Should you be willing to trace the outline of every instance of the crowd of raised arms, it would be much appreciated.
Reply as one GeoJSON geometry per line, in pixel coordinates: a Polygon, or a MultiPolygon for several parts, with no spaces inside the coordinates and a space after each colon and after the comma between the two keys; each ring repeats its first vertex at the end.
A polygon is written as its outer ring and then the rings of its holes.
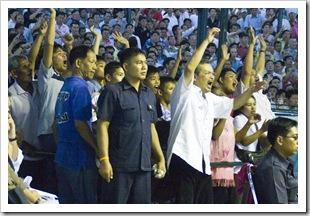
{"type": "Polygon", "coordinates": [[[20,187],[29,203],[46,203],[36,189],[56,195],[60,204],[165,203],[234,204],[249,203],[249,186],[243,183],[241,176],[244,171],[241,158],[236,154],[236,149],[267,152],[257,167],[257,171],[254,175],[259,203],[297,203],[297,153],[298,139],[297,122],[291,119],[274,116],[276,112],[298,114],[298,8],[285,8],[280,14],[277,8],[229,8],[227,20],[220,20],[221,8],[208,8],[208,17],[202,17],[201,9],[187,8],[10,8],[8,12],[8,47],[9,141],[9,191],[20,187]],[[207,28],[200,45],[197,40],[199,29],[207,28]],[[237,165],[212,166],[223,162],[241,162],[237,165]],[[31,188],[22,179],[28,176],[32,177],[31,188]],[[226,41],[219,43],[220,32],[225,32],[226,41]],[[207,26],[198,26],[198,19],[206,19],[207,26]],[[223,28],[221,22],[228,23],[223,28]]]}

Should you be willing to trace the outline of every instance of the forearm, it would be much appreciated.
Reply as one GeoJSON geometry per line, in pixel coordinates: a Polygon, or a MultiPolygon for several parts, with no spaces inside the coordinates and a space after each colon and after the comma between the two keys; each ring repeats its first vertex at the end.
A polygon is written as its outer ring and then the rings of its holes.
{"type": "Polygon", "coordinates": [[[217,122],[216,126],[213,127],[212,134],[212,140],[218,140],[223,131],[226,121],[226,119],[219,119],[218,124],[217,122]]]}
{"type": "Polygon", "coordinates": [[[251,89],[252,88],[248,88],[243,94],[239,95],[235,98],[234,97],[233,110],[236,110],[242,107],[251,96],[252,96],[253,92],[251,89]]]}
{"type": "Polygon", "coordinates": [[[174,79],[176,75],[178,67],[180,63],[181,59],[177,58],[175,62],[175,64],[169,73],[169,77],[173,78],[174,79]]]}
{"type": "Polygon", "coordinates": [[[251,124],[248,122],[247,122],[242,129],[238,131],[235,135],[235,143],[240,143],[242,139],[246,136],[247,132],[250,128],[251,124]]]}
{"type": "Polygon", "coordinates": [[[41,44],[43,40],[44,36],[43,34],[39,33],[39,34],[33,44],[30,50],[28,58],[30,64],[33,72],[34,73],[35,64],[37,56],[40,50],[41,44]]]}
{"type": "Polygon", "coordinates": [[[99,51],[100,42],[102,37],[101,35],[97,34],[96,33],[96,37],[95,42],[92,48],[96,55],[98,55],[99,51]]]}
{"type": "Polygon", "coordinates": [[[56,122],[54,120],[52,125],[54,140],[56,145],[58,145],[59,140],[58,139],[58,127],[56,122]]]}
{"type": "Polygon", "coordinates": [[[97,136],[98,154],[99,158],[106,157],[110,156],[109,155],[109,140],[108,131],[109,123],[100,119],[99,119],[97,123],[97,136]]]}
{"type": "Polygon", "coordinates": [[[244,146],[248,146],[249,145],[258,139],[259,139],[259,137],[264,133],[261,129],[259,130],[253,134],[249,136],[244,137],[241,141],[240,143],[244,146]]]}
{"type": "Polygon", "coordinates": [[[258,60],[256,65],[256,69],[257,73],[261,75],[262,77],[264,73],[265,57],[265,52],[266,50],[261,49],[259,55],[258,60]]]}
{"type": "Polygon", "coordinates": [[[90,128],[86,122],[84,121],[74,120],[75,126],[80,136],[97,152],[97,146],[95,138],[90,128]]]}
{"type": "Polygon", "coordinates": [[[54,45],[55,35],[55,14],[51,14],[50,20],[49,22],[47,31],[45,40],[43,56],[43,63],[45,67],[46,68],[50,68],[52,64],[52,57],[54,45]]]}
{"type": "Polygon", "coordinates": [[[155,157],[156,161],[158,162],[165,163],[165,158],[162,151],[159,140],[157,132],[154,124],[152,123],[151,127],[152,139],[152,152],[155,157]]]}
{"type": "Polygon", "coordinates": [[[214,85],[215,81],[216,83],[220,75],[226,60],[225,61],[222,57],[219,63],[218,63],[214,71],[215,73],[215,77],[213,83],[214,85]]]}

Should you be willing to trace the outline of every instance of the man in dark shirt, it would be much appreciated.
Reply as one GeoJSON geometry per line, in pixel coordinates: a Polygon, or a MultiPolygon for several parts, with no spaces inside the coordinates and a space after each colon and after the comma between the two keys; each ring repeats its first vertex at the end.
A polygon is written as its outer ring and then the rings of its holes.
{"type": "Polygon", "coordinates": [[[279,117],[270,121],[267,135],[268,139],[272,146],[261,162],[258,165],[255,171],[254,178],[254,183],[258,201],[259,204],[298,204],[298,181],[294,174],[294,166],[292,161],[289,156],[296,154],[298,149],[298,136],[297,121],[286,118],[279,117]]]}
{"type": "Polygon", "coordinates": [[[123,51],[120,56],[120,62],[125,72],[125,78],[119,83],[107,87],[101,94],[98,101],[98,129],[97,138],[99,151],[100,163],[99,174],[107,181],[103,181],[102,194],[102,199],[100,203],[116,203],[123,204],[130,203],[147,204],[151,203],[151,153],[153,153],[155,160],[158,166],[158,171],[162,174],[157,178],[163,178],[166,172],[165,163],[165,159],[161,149],[155,126],[157,119],[155,96],[151,89],[143,85],[141,81],[146,78],[147,68],[146,59],[143,51],[137,48],[128,48],[123,51]]]}

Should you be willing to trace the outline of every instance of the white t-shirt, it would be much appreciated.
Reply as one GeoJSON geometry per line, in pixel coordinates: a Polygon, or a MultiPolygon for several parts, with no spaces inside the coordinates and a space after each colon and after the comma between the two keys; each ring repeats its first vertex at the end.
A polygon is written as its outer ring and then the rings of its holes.
{"type": "Polygon", "coordinates": [[[202,158],[203,156],[206,166],[204,170],[206,174],[211,175],[210,161],[209,157],[210,153],[210,145],[213,127],[214,118],[227,118],[233,108],[233,99],[217,96],[211,93],[205,93],[205,99],[202,95],[201,89],[197,86],[193,84],[193,78],[187,87],[184,80],[184,74],[182,74],[171,96],[171,127],[168,141],[167,158],[168,167],[169,166],[172,154],[176,154],[189,164],[193,168],[203,173],[202,166],[202,158]]]}

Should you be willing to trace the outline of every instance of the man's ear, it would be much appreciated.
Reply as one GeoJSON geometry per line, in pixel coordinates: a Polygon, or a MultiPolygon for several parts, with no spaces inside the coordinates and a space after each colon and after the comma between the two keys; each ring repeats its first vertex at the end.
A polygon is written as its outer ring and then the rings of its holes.
{"type": "Polygon", "coordinates": [[[128,71],[128,65],[125,61],[125,64],[124,62],[122,66],[124,70],[125,71],[123,72],[128,71]]]}
{"type": "Polygon", "coordinates": [[[80,58],[79,60],[78,58],[75,62],[75,66],[76,68],[80,68],[81,62],[80,58]]]}
{"type": "Polygon", "coordinates": [[[12,77],[15,79],[18,78],[17,72],[14,68],[13,70],[11,70],[12,77]]]}
{"type": "Polygon", "coordinates": [[[162,90],[160,89],[159,88],[157,94],[161,97],[163,94],[162,90]]]}
{"type": "Polygon", "coordinates": [[[109,83],[111,81],[111,77],[110,74],[106,74],[105,77],[105,78],[109,83]]]}
{"type": "Polygon", "coordinates": [[[220,84],[224,83],[223,82],[223,77],[219,77],[217,82],[220,84]]]}
{"type": "Polygon", "coordinates": [[[283,137],[281,136],[277,136],[276,141],[277,144],[281,146],[283,145],[283,137]]]}

